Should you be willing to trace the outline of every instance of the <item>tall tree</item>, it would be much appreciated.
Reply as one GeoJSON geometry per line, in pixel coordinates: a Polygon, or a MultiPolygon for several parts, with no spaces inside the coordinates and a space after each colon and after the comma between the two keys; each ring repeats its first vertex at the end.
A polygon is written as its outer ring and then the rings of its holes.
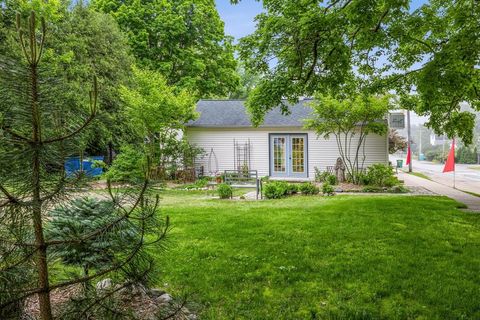
{"type": "MultiPolygon", "coordinates": [[[[65,157],[77,149],[83,131],[92,124],[99,110],[96,77],[84,112],[59,102],[56,97],[71,88],[64,78],[55,78],[56,70],[50,65],[43,65],[42,60],[47,53],[45,45],[48,41],[47,26],[42,18],[40,31],[35,14],[32,10],[27,23],[17,14],[16,22],[19,46],[23,56],[0,55],[0,146],[5,149],[0,153],[0,271],[0,318],[7,318],[10,312],[18,312],[18,305],[14,304],[32,295],[38,295],[41,320],[53,320],[50,292],[55,289],[87,282],[102,276],[113,275],[119,270],[135,281],[143,280],[152,267],[152,261],[142,256],[143,248],[158,241],[150,241],[151,233],[156,234],[159,242],[165,234],[168,222],[163,227],[156,223],[158,199],[153,206],[148,206],[144,195],[149,181],[144,182],[138,198],[121,199],[112,193],[112,218],[84,233],[73,233],[62,239],[46,237],[45,226],[49,210],[59,201],[64,201],[68,191],[75,188],[75,181],[66,176],[64,168],[65,157]],[[93,241],[98,243],[105,240],[102,236],[124,223],[134,226],[140,236],[131,244],[125,244],[120,252],[112,252],[109,262],[95,267],[95,272],[86,275],[78,274],[68,279],[58,276],[52,277],[52,268],[59,251],[73,244],[80,244],[93,241]],[[145,241],[147,234],[150,242],[145,241]]],[[[109,250],[108,242],[98,246],[109,250]]],[[[96,301],[101,301],[105,297],[97,297],[96,301]]],[[[92,308],[90,303],[86,308],[92,308]]]]}
{"type": "Polygon", "coordinates": [[[315,100],[312,104],[313,111],[313,117],[306,120],[306,128],[314,130],[318,135],[328,139],[330,136],[334,136],[338,149],[339,154],[343,161],[348,175],[354,184],[359,182],[359,173],[363,170],[364,163],[366,159],[365,149],[367,136],[371,134],[386,135],[387,131],[387,125],[385,117],[390,108],[389,96],[384,96],[380,97],[374,96],[353,95],[342,99],[337,99],[331,96],[317,95],[315,100]]]}
{"type": "Polygon", "coordinates": [[[250,68],[265,75],[250,97],[248,103],[257,124],[261,122],[265,112],[282,103],[282,97],[294,101],[303,95],[312,95],[316,92],[335,95],[347,95],[353,91],[384,93],[389,90],[396,90],[398,94],[415,94],[419,102],[413,107],[418,114],[430,116],[429,125],[437,131],[459,136],[469,143],[472,137],[473,118],[471,113],[460,111],[460,102],[466,101],[479,110],[479,77],[480,37],[479,33],[480,7],[477,1],[432,0],[414,11],[410,6],[414,1],[315,0],[298,1],[294,0],[263,0],[265,12],[257,16],[257,29],[253,34],[241,40],[241,56],[250,68]]]}
{"type": "Polygon", "coordinates": [[[235,70],[236,64],[233,54],[234,50],[231,37],[225,36],[224,31],[224,25],[219,16],[213,0],[156,0],[150,1],[140,0],[96,0],[92,2],[95,8],[106,13],[111,13],[128,36],[130,46],[140,65],[160,72],[167,80],[169,85],[174,85],[197,93],[198,97],[224,96],[236,88],[238,80],[235,70]]]}
{"type": "MultiPolygon", "coordinates": [[[[99,101],[105,111],[94,120],[95,124],[84,131],[77,153],[86,149],[92,153],[112,155],[112,149],[118,149],[124,140],[129,141],[133,134],[124,118],[123,108],[118,98],[118,91],[121,85],[126,84],[131,74],[131,65],[134,59],[129,53],[129,49],[126,39],[113,18],[106,14],[97,12],[81,3],[70,6],[68,1],[50,1],[46,4],[42,1],[30,1],[6,0],[0,10],[4,17],[7,33],[14,33],[15,26],[7,21],[15,21],[15,12],[20,12],[22,16],[27,16],[32,9],[48,18],[50,39],[45,45],[45,50],[42,63],[49,68],[51,75],[58,79],[62,78],[65,89],[51,97],[68,108],[75,109],[80,113],[84,112],[83,107],[88,91],[84,84],[91,79],[92,74],[96,75],[99,83],[103,89],[99,94],[99,101]]],[[[6,41],[0,44],[0,52],[10,55],[19,53],[13,41],[14,37],[7,37],[6,41]]]]}
{"type": "Polygon", "coordinates": [[[126,106],[126,114],[139,136],[145,139],[149,142],[149,154],[152,160],[152,165],[158,169],[157,178],[164,178],[165,167],[168,162],[180,160],[176,151],[184,146],[178,135],[188,121],[195,119],[196,115],[195,110],[195,105],[196,101],[193,94],[185,90],[176,91],[174,87],[168,85],[164,77],[158,72],[134,68],[134,76],[133,85],[130,87],[123,86],[120,90],[120,96],[126,106]]]}

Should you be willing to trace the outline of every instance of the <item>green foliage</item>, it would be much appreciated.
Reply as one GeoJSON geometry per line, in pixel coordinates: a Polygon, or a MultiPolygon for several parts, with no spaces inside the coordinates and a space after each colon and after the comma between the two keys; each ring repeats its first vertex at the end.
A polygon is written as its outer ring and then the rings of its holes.
{"type": "Polygon", "coordinates": [[[288,183],[284,181],[271,181],[273,182],[269,182],[264,185],[263,190],[265,198],[270,199],[279,199],[284,197],[288,195],[289,189],[290,188],[288,183]]]}
{"type": "Polygon", "coordinates": [[[425,159],[428,161],[445,162],[447,157],[447,156],[446,152],[444,152],[439,148],[435,148],[437,149],[432,149],[425,152],[425,159]]]}
{"type": "Polygon", "coordinates": [[[233,194],[233,188],[229,185],[224,183],[217,185],[217,192],[220,198],[223,199],[228,199],[232,198],[233,194]]]}
{"type": "Polygon", "coordinates": [[[430,0],[414,10],[415,1],[366,1],[362,0],[342,1],[327,0],[323,2],[288,0],[267,0],[263,2],[264,11],[257,16],[257,30],[240,41],[240,56],[246,61],[249,69],[264,76],[249,97],[248,106],[253,115],[255,124],[260,124],[267,111],[281,105],[286,109],[283,99],[294,102],[301,96],[311,96],[316,92],[327,94],[350,95],[354,92],[383,94],[392,90],[404,97],[416,92],[413,103],[407,103],[403,98],[402,107],[429,117],[428,126],[451,137],[458,136],[467,143],[472,142],[473,114],[461,110],[460,102],[468,102],[475,110],[480,110],[478,58],[480,54],[479,32],[480,7],[476,1],[430,0]]]}
{"type": "Polygon", "coordinates": [[[379,193],[384,192],[384,189],[382,187],[376,186],[365,186],[362,188],[362,192],[369,193],[379,193]]]}
{"type": "Polygon", "coordinates": [[[198,179],[192,184],[188,184],[181,187],[184,189],[189,190],[196,190],[205,188],[208,184],[210,180],[209,178],[205,177],[198,179]]]}
{"type": "Polygon", "coordinates": [[[167,80],[158,72],[133,68],[133,84],[129,87],[123,85],[120,89],[120,96],[125,105],[127,117],[138,136],[145,140],[146,151],[151,161],[149,171],[151,178],[160,179],[168,178],[168,171],[176,171],[175,167],[180,159],[184,160],[184,166],[188,166],[187,160],[191,162],[201,151],[191,145],[184,139],[179,139],[178,132],[186,123],[196,117],[195,106],[196,101],[192,93],[185,90],[179,90],[167,84],[167,80]]]}
{"type": "Polygon", "coordinates": [[[298,185],[294,183],[289,183],[287,189],[287,194],[290,195],[297,194],[299,191],[299,185],[298,185]]]}
{"type": "Polygon", "coordinates": [[[120,96],[126,106],[126,113],[141,137],[153,138],[153,135],[167,129],[179,129],[183,128],[184,124],[196,117],[195,108],[196,101],[192,94],[186,90],[177,91],[174,87],[168,85],[166,79],[158,72],[133,68],[133,74],[134,78],[132,87],[122,86],[120,89],[120,96]]]}
{"type": "Polygon", "coordinates": [[[315,181],[318,182],[322,182],[326,181],[327,177],[331,174],[327,171],[321,171],[319,168],[315,167],[315,181]]]}
{"type": "Polygon", "coordinates": [[[224,25],[219,16],[213,1],[207,0],[171,0],[146,2],[130,0],[126,1],[118,0],[95,0],[92,5],[98,10],[112,15],[116,20],[121,28],[128,36],[128,40],[139,65],[157,71],[164,76],[169,85],[189,90],[199,97],[224,96],[237,88],[238,83],[232,38],[224,35],[224,25]]]}
{"type": "Polygon", "coordinates": [[[389,165],[381,164],[374,164],[369,167],[365,176],[365,180],[364,182],[366,185],[380,187],[392,187],[399,184],[399,180],[395,177],[393,168],[389,165]]]}
{"type": "Polygon", "coordinates": [[[319,189],[316,185],[310,182],[306,182],[299,185],[298,190],[304,195],[314,195],[318,194],[320,190],[319,189]]]}
{"type": "MultiPolygon", "coordinates": [[[[60,241],[71,241],[76,239],[80,235],[87,235],[92,234],[97,231],[114,222],[120,216],[115,207],[112,201],[100,200],[93,198],[79,198],[58,207],[49,212],[49,220],[46,226],[46,237],[51,240],[60,241]]],[[[118,224],[111,228],[97,234],[84,241],[74,242],[61,246],[53,247],[51,253],[60,258],[65,265],[76,266],[82,267],[84,271],[87,275],[89,269],[100,269],[105,266],[116,262],[115,253],[120,251],[130,244],[135,242],[140,235],[134,227],[126,222],[118,224]]]]}
{"type": "Polygon", "coordinates": [[[465,146],[461,146],[456,152],[456,161],[457,163],[468,164],[476,164],[478,159],[477,158],[477,148],[470,148],[465,146]]]}
{"type": "Polygon", "coordinates": [[[365,149],[365,142],[369,134],[385,135],[387,131],[387,125],[385,118],[390,108],[390,95],[380,96],[371,96],[355,95],[344,98],[337,99],[332,96],[317,95],[316,100],[311,104],[314,111],[311,119],[306,119],[305,127],[316,131],[317,135],[322,136],[327,139],[332,135],[334,136],[340,156],[345,166],[346,174],[352,176],[354,184],[359,182],[356,179],[358,173],[363,166],[366,158],[365,149]]]}
{"type": "Polygon", "coordinates": [[[335,193],[335,191],[332,185],[331,186],[328,182],[324,182],[322,186],[322,191],[323,195],[330,196],[334,195],[335,193]]]}
{"type": "Polygon", "coordinates": [[[337,182],[337,177],[333,174],[329,174],[326,179],[325,181],[329,183],[331,185],[337,185],[338,181],[337,182]]]}
{"type": "Polygon", "coordinates": [[[137,183],[144,180],[146,176],[146,159],[143,150],[139,150],[132,146],[123,146],[120,153],[116,157],[106,173],[105,172],[105,177],[113,182],[126,182],[137,183]]]}
{"type": "Polygon", "coordinates": [[[256,74],[247,69],[241,61],[237,67],[237,71],[240,77],[240,81],[238,87],[234,91],[230,93],[229,98],[232,99],[247,99],[248,97],[260,80],[260,77],[256,74]]]}

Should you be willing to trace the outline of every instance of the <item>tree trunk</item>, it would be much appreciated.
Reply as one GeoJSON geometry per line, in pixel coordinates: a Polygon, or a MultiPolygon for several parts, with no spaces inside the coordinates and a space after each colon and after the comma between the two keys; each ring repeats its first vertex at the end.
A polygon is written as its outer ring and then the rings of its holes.
{"type": "Polygon", "coordinates": [[[40,180],[41,162],[40,148],[42,148],[41,141],[41,119],[38,101],[38,86],[37,67],[35,62],[30,63],[31,91],[32,130],[32,136],[34,152],[32,162],[32,213],[35,236],[35,242],[37,249],[37,269],[40,292],[38,293],[40,312],[40,318],[43,320],[53,320],[50,301],[47,256],[47,249],[45,243],[43,231],[42,216],[41,184],[40,180]]]}

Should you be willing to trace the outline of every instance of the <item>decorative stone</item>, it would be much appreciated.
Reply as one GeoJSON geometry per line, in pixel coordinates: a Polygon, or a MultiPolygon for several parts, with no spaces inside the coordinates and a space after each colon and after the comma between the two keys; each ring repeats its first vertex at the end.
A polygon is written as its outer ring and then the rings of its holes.
{"type": "Polygon", "coordinates": [[[174,299],[167,293],[165,293],[163,294],[158,297],[159,302],[164,303],[168,303],[172,301],[174,299]]]}
{"type": "Polygon", "coordinates": [[[96,288],[98,290],[105,290],[111,288],[113,283],[112,284],[112,279],[108,278],[102,280],[98,282],[97,281],[96,288]]]}
{"type": "Polygon", "coordinates": [[[155,297],[153,298],[159,297],[167,293],[163,290],[154,288],[155,289],[151,289],[149,293],[150,293],[150,296],[155,297]]]}

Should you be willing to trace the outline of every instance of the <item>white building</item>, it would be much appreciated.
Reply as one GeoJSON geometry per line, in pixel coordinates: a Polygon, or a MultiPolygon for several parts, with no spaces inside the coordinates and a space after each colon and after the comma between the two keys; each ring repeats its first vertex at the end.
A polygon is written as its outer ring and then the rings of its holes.
{"type": "MultiPolygon", "coordinates": [[[[186,136],[189,142],[204,149],[206,154],[202,159],[198,159],[197,166],[206,174],[211,174],[221,173],[225,170],[239,170],[246,165],[249,170],[258,170],[258,176],[268,176],[275,178],[293,180],[309,180],[314,178],[315,166],[323,171],[330,167],[334,166],[339,154],[338,148],[334,137],[327,139],[317,136],[314,131],[303,129],[303,120],[309,117],[312,111],[308,104],[308,100],[304,100],[295,105],[290,107],[291,112],[288,116],[282,114],[280,108],[276,108],[268,113],[263,124],[256,128],[252,126],[243,101],[239,100],[201,100],[196,107],[200,115],[198,119],[189,123],[185,131],[186,136]]],[[[365,157],[364,167],[377,163],[388,163],[388,136],[370,135],[366,138],[365,149],[365,157]]]]}

